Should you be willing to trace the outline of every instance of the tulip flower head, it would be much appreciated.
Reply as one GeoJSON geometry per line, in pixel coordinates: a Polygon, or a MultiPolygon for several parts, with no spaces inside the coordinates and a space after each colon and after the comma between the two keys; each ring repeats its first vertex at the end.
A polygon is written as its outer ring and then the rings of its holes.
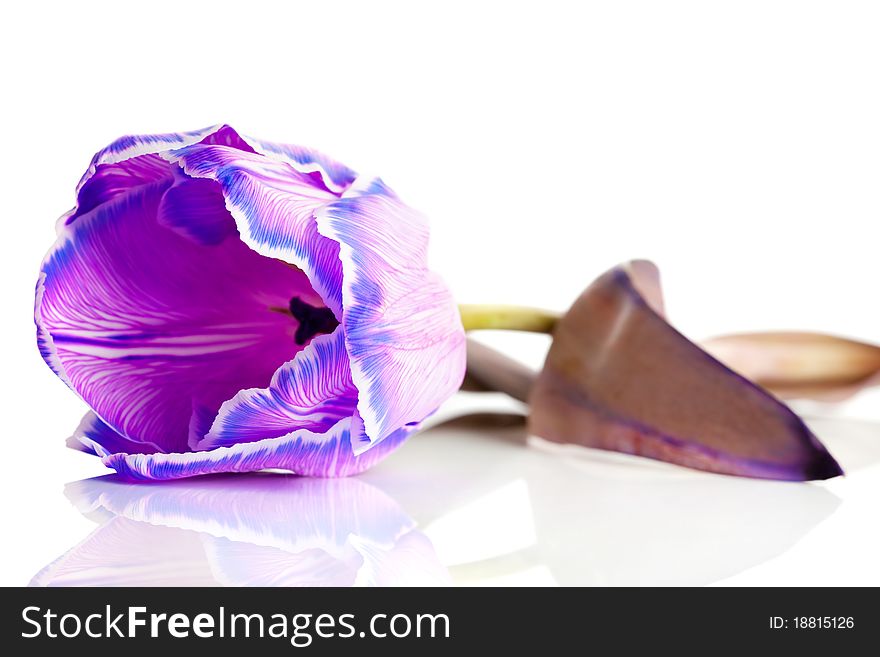
{"type": "Polygon", "coordinates": [[[278,468],[305,475],[340,476],[365,470],[395,448],[460,387],[465,367],[465,336],[453,298],[439,277],[427,268],[428,227],[423,217],[403,203],[380,179],[359,177],[349,168],[311,150],[244,137],[226,125],[188,133],[123,137],[96,154],[78,186],[76,207],[58,221],[58,238],[42,264],[36,291],[35,317],[39,347],[48,366],[92,408],[70,441],[128,478],[171,479],[207,473],[278,468]]]}

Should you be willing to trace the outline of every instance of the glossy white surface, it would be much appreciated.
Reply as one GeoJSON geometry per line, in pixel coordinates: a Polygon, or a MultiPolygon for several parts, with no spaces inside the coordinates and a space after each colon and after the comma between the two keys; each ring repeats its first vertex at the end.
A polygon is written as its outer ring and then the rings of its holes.
{"type": "Polygon", "coordinates": [[[443,415],[465,414],[424,431],[370,473],[346,480],[308,480],[279,474],[215,477],[163,484],[125,484],[111,476],[71,483],[64,489],[72,506],[57,505],[58,523],[46,518],[19,527],[20,552],[15,569],[5,562],[7,583],[43,585],[208,584],[243,585],[539,585],[880,584],[876,556],[880,543],[875,501],[880,493],[880,425],[844,417],[815,419],[810,423],[849,472],[847,477],[826,482],[796,483],[750,480],[695,472],[648,460],[527,439],[520,414],[493,396],[462,395],[443,415]],[[48,565],[39,562],[26,547],[38,536],[60,558],[48,565]],[[51,528],[87,516],[99,526],[90,532],[86,522],[78,532],[52,532],[51,528]],[[468,412],[489,407],[493,413],[468,412]]]}

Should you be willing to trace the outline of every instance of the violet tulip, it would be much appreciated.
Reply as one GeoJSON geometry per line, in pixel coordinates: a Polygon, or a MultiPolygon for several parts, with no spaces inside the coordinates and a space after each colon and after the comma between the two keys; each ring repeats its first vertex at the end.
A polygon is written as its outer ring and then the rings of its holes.
{"type": "Polygon", "coordinates": [[[460,387],[465,367],[465,338],[460,318],[448,289],[426,266],[428,224],[378,179],[366,178],[312,150],[254,140],[224,126],[194,132],[121,138],[96,154],[79,184],[76,207],[58,221],[58,239],[45,258],[37,284],[35,310],[39,346],[46,363],[92,408],[70,442],[101,457],[106,465],[133,479],[171,479],[207,473],[278,468],[305,475],[340,476],[365,470],[395,448],[460,387]]]}

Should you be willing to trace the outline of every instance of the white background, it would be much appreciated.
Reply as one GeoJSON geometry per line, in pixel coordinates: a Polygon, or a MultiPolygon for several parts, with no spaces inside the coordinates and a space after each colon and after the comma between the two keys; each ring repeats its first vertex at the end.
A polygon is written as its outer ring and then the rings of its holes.
{"type": "MultiPolygon", "coordinates": [[[[746,329],[810,328],[880,341],[877,283],[880,152],[880,13],[875,2],[570,2],[498,3],[278,2],[142,3],[13,3],[5,8],[0,32],[2,151],[2,388],[4,431],[2,466],[3,541],[0,584],[23,584],[93,527],[70,507],[61,494],[62,483],[105,472],[99,462],[62,446],[85,408],[40,361],[32,321],[33,287],[41,258],[53,240],[55,219],[73,204],[73,189],[92,153],[122,134],[191,130],[222,121],[259,138],[311,145],[363,172],[379,173],[403,198],[432,218],[432,260],[461,302],[509,302],[563,309],[603,269],[633,257],[651,257],[662,269],[670,316],[692,337],[746,329]]],[[[743,573],[734,583],[878,583],[876,509],[880,500],[880,471],[870,469],[832,486],[844,504],[784,556],[743,573]]],[[[535,346],[521,352],[534,361],[535,346]]]]}

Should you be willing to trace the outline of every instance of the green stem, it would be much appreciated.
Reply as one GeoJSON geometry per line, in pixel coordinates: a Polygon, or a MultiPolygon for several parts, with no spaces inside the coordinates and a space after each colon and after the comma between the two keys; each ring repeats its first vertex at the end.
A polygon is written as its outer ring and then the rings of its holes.
{"type": "Polygon", "coordinates": [[[461,304],[459,309],[465,331],[482,330],[510,330],[543,333],[551,333],[561,315],[554,311],[518,306],[461,304]]]}

